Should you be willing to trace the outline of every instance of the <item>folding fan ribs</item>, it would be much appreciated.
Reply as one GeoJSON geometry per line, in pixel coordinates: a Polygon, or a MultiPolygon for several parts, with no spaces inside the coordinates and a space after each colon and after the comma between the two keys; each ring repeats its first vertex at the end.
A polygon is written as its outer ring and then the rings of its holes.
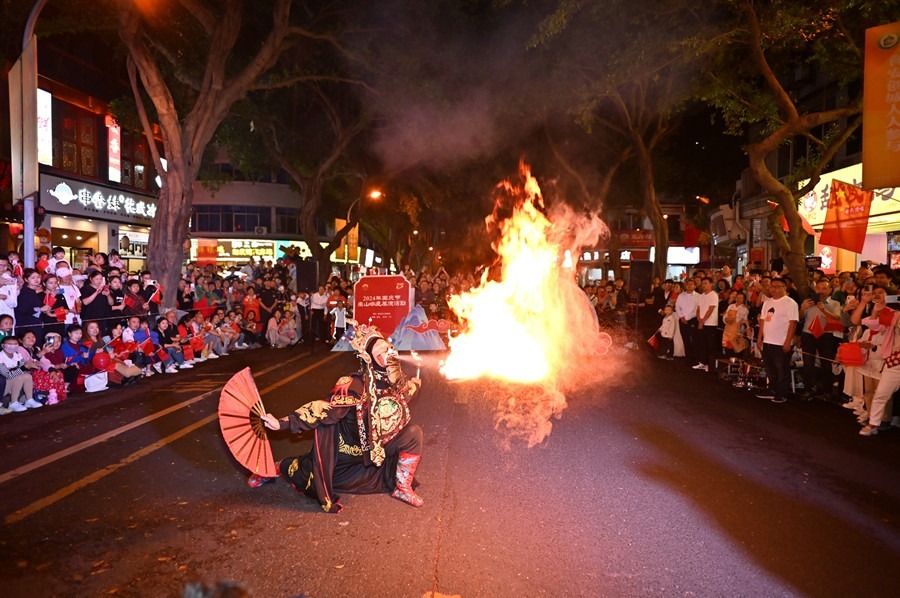
{"type": "Polygon", "coordinates": [[[264,425],[261,418],[266,412],[249,367],[238,372],[227,382],[222,391],[218,409],[220,425],[225,441],[236,460],[253,473],[267,477],[274,477],[278,475],[264,425]]]}

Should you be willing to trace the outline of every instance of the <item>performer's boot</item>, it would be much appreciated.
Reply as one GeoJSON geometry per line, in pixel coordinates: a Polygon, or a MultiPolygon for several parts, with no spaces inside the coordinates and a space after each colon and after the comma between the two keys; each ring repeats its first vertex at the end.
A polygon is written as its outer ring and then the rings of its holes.
{"type": "MultiPolygon", "coordinates": [[[[252,474],[247,481],[247,485],[251,488],[257,488],[265,484],[274,482],[277,480],[277,476],[275,477],[266,477],[256,474],[252,474]]],[[[276,469],[280,474],[281,470],[281,461],[276,461],[276,469]]]]}
{"type": "Polygon", "coordinates": [[[396,473],[396,489],[392,492],[392,496],[409,504],[416,507],[420,507],[424,504],[424,500],[414,492],[412,485],[413,479],[422,455],[400,452],[396,473]]]}

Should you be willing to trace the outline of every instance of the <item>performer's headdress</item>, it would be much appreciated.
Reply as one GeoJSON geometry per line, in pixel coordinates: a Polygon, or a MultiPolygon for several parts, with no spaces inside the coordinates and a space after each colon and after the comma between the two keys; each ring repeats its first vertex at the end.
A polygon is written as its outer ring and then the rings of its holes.
{"type": "Polygon", "coordinates": [[[365,324],[359,324],[351,320],[349,322],[353,327],[353,336],[349,341],[352,348],[365,360],[367,355],[371,359],[370,351],[376,340],[386,340],[380,331],[377,327],[365,324]]]}
{"type": "Polygon", "coordinates": [[[352,338],[349,338],[349,343],[363,363],[364,368],[368,370],[373,377],[379,387],[385,387],[397,382],[402,376],[402,372],[397,354],[389,340],[385,338],[377,327],[365,324],[360,324],[352,320],[348,320],[349,324],[353,326],[352,338]],[[388,344],[390,348],[386,357],[386,365],[382,365],[374,358],[373,351],[374,346],[379,340],[388,344]]]}

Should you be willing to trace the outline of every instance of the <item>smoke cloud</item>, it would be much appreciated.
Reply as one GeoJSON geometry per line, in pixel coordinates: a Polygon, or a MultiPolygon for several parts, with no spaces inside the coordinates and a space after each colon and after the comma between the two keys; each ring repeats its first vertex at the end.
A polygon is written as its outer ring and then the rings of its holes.
{"type": "Polygon", "coordinates": [[[380,124],[373,145],[389,172],[416,166],[442,168],[460,161],[490,156],[501,147],[512,145],[538,123],[549,98],[551,72],[540,65],[540,52],[527,49],[528,41],[536,30],[536,18],[521,9],[468,15],[449,10],[440,3],[378,3],[372,19],[383,24],[392,37],[379,47],[379,73],[374,86],[378,91],[370,97],[380,124]]]}

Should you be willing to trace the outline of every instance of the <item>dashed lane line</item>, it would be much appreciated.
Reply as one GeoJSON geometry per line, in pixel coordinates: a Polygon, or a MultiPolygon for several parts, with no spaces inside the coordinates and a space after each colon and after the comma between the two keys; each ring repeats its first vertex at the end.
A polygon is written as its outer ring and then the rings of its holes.
{"type": "MultiPolygon", "coordinates": [[[[204,426],[216,420],[219,414],[212,414],[177,431],[172,434],[129,455],[119,461],[80,479],[54,493],[8,515],[4,519],[4,524],[8,525],[20,521],[33,514],[59,501],[97,481],[175,441],[199,428],[204,426]]],[[[260,390],[260,396],[265,395],[312,370],[341,356],[344,353],[335,353],[287,377],[260,390]]]]}
{"type": "MultiPolygon", "coordinates": [[[[0,485],[17,477],[98,444],[176,411],[208,398],[217,391],[205,387],[196,390],[203,390],[208,391],[150,415],[57,452],[4,473],[0,475],[0,485]]],[[[308,355],[300,355],[265,369],[255,374],[257,378],[307,356],[308,355]]],[[[323,364],[341,353],[337,353],[316,363],[313,367],[323,364]]]]}

